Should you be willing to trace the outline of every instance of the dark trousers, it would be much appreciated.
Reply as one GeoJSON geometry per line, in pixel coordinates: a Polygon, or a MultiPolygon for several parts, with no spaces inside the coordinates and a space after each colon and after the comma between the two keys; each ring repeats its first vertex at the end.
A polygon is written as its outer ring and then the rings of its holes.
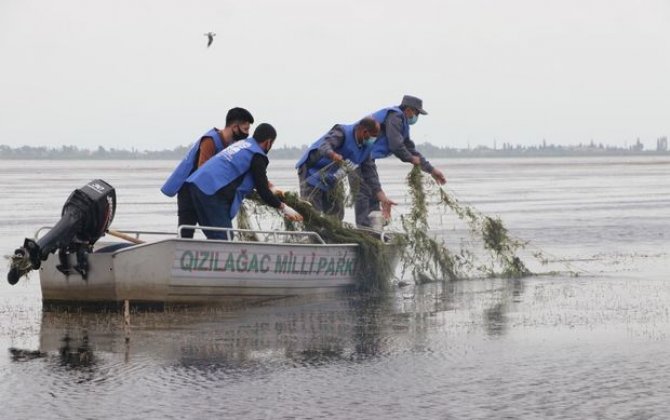
{"type": "MultiPolygon", "coordinates": [[[[201,226],[205,226],[227,228],[232,228],[232,218],[230,217],[231,203],[219,194],[207,195],[193,184],[190,189],[193,204],[197,213],[198,220],[201,226]]],[[[229,240],[229,233],[224,231],[213,231],[205,229],[202,231],[208,239],[229,240]]]]}
{"type": "Polygon", "coordinates": [[[370,212],[377,210],[380,210],[380,202],[372,192],[372,190],[363,177],[360,168],[353,173],[349,175],[350,188],[352,193],[354,196],[354,204],[356,225],[359,227],[371,227],[371,223],[369,217],[370,212]]]}
{"type": "Polygon", "coordinates": [[[313,208],[323,213],[323,214],[335,217],[339,220],[342,221],[344,217],[344,200],[342,196],[337,194],[332,190],[324,190],[311,186],[306,180],[306,166],[303,165],[298,172],[301,199],[305,200],[311,203],[313,208]]]}
{"type": "Polygon", "coordinates": [[[376,197],[372,195],[370,188],[366,186],[364,181],[362,181],[358,192],[355,197],[355,213],[356,225],[359,227],[371,227],[371,223],[369,217],[370,212],[377,210],[380,210],[380,202],[376,197]]]}
{"type": "MultiPolygon", "coordinates": [[[[194,206],[190,191],[191,185],[185,182],[182,187],[178,192],[177,196],[178,216],[178,226],[185,225],[198,225],[198,218],[196,210],[194,206]]],[[[194,229],[183,229],[181,236],[184,238],[193,238],[194,234],[194,229]]]]}

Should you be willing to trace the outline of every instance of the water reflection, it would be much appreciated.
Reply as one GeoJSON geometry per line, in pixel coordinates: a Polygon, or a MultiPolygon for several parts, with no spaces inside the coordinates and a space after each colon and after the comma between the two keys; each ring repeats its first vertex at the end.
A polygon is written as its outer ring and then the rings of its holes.
{"type": "Polygon", "coordinates": [[[23,362],[35,359],[46,357],[47,353],[37,350],[28,350],[11,347],[8,349],[10,354],[12,362],[23,362]]]}
{"type": "Polygon", "coordinates": [[[12,360],[17,362],[41,358],[49,360],[52,366],[71,370],[92,371],[105,359],[105,354],[123,354],[124,361],[147,357],[157,362],[167,362],[193,368],[244,368],[271,363],[289,363],[295,365],[318,365],[370,357],[389,352],[387,339],[389,320],[395,327],[410,322],[409,318],[393,313],[392,297],[370,298],[351,295],[338,295],[327,297],[309,297],[290,299],[235,309],[212,307],[185,308],[155,312],[134,312],[131,317],[131,327],[129,335],[123,327],[123,319],[121,313],[109,312],[96,313],[86,312],[44,311],[41,320],[39,349],[10,349],[12,360]]]}
{"type": "MultiPolygon", "coordinates": [[[[86,330],[74,329],[67,328],[67,332],[59,339],[55,349],[51,347],[51,342],[47,345],[40,345],[40,350],[9,348],[12,362],[28,362],[38,359],[44,361],[50,372],[46,377],[59,378],[58,383],[53,389],[63,389],[73,379],[75,384],[93,381],[99,377],[98,366],[98,358],[95,354],[94,348],[91,344],[86,330]]],[[[53,390],[49,390],[49,395],[54,396],[53,390]]],[[[47,332],[48,336],[52,334],[47,332]]]]}
{"type": "Polygon", "coordinates": [[[93,348],[89,342],[89,337],[86,330],[82,330],[80,337],[72,337],[67,333],[62,339],[62,344],[59,350],[59,361],[61,366],[76,370],[80,370],[89,371],[93,369],[97,363],[94,354],[93,348]]]}
{"type": "Polygon", "coordinates": [[[505,303],[501,302],[484,311],[484,324],[487,334],[494,337],[503,335],[507,329],[506,327],[507,317],[504,315],[507,309],[505,303]]]}
{"type": "Polygon", "coordinates": [[[383,351],[384,340],[381,329],[390,306],[385,298],[372,299],[349,295],[343,295],[329,300],[317,299],[313,300],[291,299],[267,307],[249,308],[215,324],[204,321],[191,325],[188,332],[189,342],[179,348],[179,364],[191,367],[230,367],[235,366],[247,368],[261,365],[286,363],[295,366],[319,365],[359,359],[374,356],[383,351]]]}
{"type": "Polygon", "coordinates": [[[327,296],[294,298],[236,308],[204,307],[133,313],[130,333],[124,330],[122,314],[114,312],[97,313],[52,311],[43,312],[40,330],[40,349],[10,349],[12,360],[17,362],[57,355],[56,367],[92,372],[100,362],[99,353],[123,355],[123,360],[127,362],[138,356],[198,369],[242,369],[273,364],[316,365],[368,359],[403,351],[421,351],[430,347],[431,332],[441,325],[478,327],[491,337],[502,337],[508,330],[508,314],[523,299],[524,281],[495,279],[490,281],[440,283],[409,287],[387,295],[374,297],[345,294],[327,296]]]}
{"type": "MultiPolygon", "coordinates": [[[[630,333],[618,327],[625,324],[629,330],[667,332],[667,311],[660,314],[668,293],[664,283],[654,287],[659,297],[649,305],[649,289],[638,295],[640,286],[607,282],[589,282],[589,290],[578,284],[536,278],[516,280],[496,279],[431,284],[400,289],[381,298],[347,295],[291,299],[235,308],[199,308],[133,313],[128,343],[121,313],[42,313],[38,349],[10,349],[13,373],[2,390],[10,408],[24,418],[35,412],[26,396],[43,395],[41,403],[55,409],[52,418],[66,418],[73,412],[82,412],[86,418],[114,418],[118,411],[118,401],[123,400],[125,413],[147,412],[147,401],[152,401],[153,416],[178,418],[213,417],[224,410],[234,418],[317,417],[326,409],[332,412],[348,407],[344,418],[375,416],[361,407],[384,407],[385,418],[411,418],[419,413],[428,418],[473,418],[471,408],[493,406],[510,418],[534,418],[526,413],[543,415],[544,397],[562,389],[552,403],[562,407],[572,398],[574,386],[602,391],[601,383],[617,383],[618,391],[600,395],[604,405],[629,392],[619,370],[610,368],[628,360],[624,378],[646,378],[655,383],[664,384],[662,355],[667,353],[667,335],[641,346],[630,344],[630,333]],[[593,302],[612,286],[623,292],[607,305],[623,305],[619,296],[627,296],[631,309],[623,319],[620,310],[593,311],[593,302]],[[583,299],[573,294],[576,287],[593,292],[583,299]],[[592,359],[591,345],[600,350],[600,359],[592,359]],[[645,369],[649,360],[660,360],[653,369],[645,369]],[[457,402],[449,406],[450,412],[444,410],[446,400],[457,402]],[[617,351],[609,354],[605,351],[616,344],[617,351]],[[647,307],[657,308],[652,312],[642,312],[647,307]],[[584,350],[584,341],[592,344],[584,350]]],[[[492,409],[489,418],[497,418],[492,409]]]]}
{"type": "Polygon", "coordinates": [[[379,297],[356,300],[352,300],[352,307],[354,316],[352,333],[355,340],[355,346],[352,356],[361,359],[368,357],[374,357],[384,352],[384,346],[387,341],[382,330],[382,326],[386,316],[391,314],[390,300],[388,296],[379,297]]]}
{"type": "Polygon", "coordinates": [[[444,323],[452,326],[461,324],[470,326],[474,328],[480,326],[485,334],[492,338],[500,337],[507,332],[509,320],[508,313],[516,310],[517,305],[523,302],[524,298],[526,279],[485,279],[426,284],[418,286],[409,286],[401,290],[399,294],[401,298],[397,300],[394,310],[396,319],[399,313],[407,313],[413,316],[412,324],[415,330],[414,339],[420,339],[419,332],[424,328],[435,327],[436,323],[444,323]]]}
{"type": "Polygon", "coordinates": [[[507,314],[514,305],[523,301],[524,283],[523,279],[508,279],[502,281],[502,288],[494,294],[495,297],[488,308],[483,311],[483,324],[488,335],[493,338],[502,336],[507,332],[509,323],[507,314]]]}

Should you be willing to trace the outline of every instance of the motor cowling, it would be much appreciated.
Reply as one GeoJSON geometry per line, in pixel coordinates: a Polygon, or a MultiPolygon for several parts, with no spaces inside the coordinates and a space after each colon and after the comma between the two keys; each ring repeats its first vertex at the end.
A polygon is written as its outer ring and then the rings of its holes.
{"type": "Polygon", "coordinates": [[[15,250],[8,276],[8,282],[15,285],[20,278],[31,270],[39,268],[43,260],[58,250],[61,263],[58,268],[67,275],[70,271],[67,256],[72,253],[77,254],[77,265],[73,268],[85,278],[88,270],[86,255],[91,250],[93,245],[108,229],[114,217],[116,208],[116,198],[115,189],[105,181],[97,179],[88,183],[81,188],[73,191],[64,204],[60,219],[55,226],[39,239],[26,238],[22,247],[15,250]]]}

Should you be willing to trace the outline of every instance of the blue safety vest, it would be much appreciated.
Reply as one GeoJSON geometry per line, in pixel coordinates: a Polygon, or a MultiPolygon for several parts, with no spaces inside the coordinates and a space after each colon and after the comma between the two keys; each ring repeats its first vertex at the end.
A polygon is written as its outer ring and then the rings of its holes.
{"type": "MultiPolygon", "coordinates": [[[[405,140],[409,139],[409,125],[407,119],[402,110],[398,107],[387,107],[389,108],[384,108],[372,114],[372,118],[383,125],[389,113],[394,112],[400,113],[402,117],[402,135],[405,140]]],[[[391,155],[392,153],[389,147],[388,139],[386,135],[386,131],[384,127],[376,140],[370,155],[372,159],[378,159],[385,158],[391,155]]]]}
{"type": "MultiPolygon", "coordinates": [[[[344,132],[344,140],[342,146],[334,150],[344,158],[349,160],[358,165],[365,161],[369,156],[373,146],[360,146],[356,140],[355,135],[355,130],[356,124],[352,125],[335,125],[344,132]]],[[[315,164],[307,169],[306,179],[309,184],[323,190],[331,190],[336,184],[336,179],[334,175],[340,167],[336,164],[331,166],[324,170],[324,168],[333,162],[329,157],[323,157],[315,164]]],[[[327,133],[313,143],[297,162],[296,167],[297,169],[307,161],[309,154],[313,151],[318,149],[325,140],[327,133]]]]}
{"type": "Polygon", "coordinates": [[[230,214],[231,219],[235,217],[246,195],[252,192],[255,186],[252,174],[250,170],[252,158],[256,154],[266,155],[265,151],[260,147],[254,138],[252,137],[245,140],[237,141],[210,159],[187,178],[186,182],[194,185],[205,194],[212,195],[244,174],[243,180],[236,190],[234,200],[231,205],[230,214]]]}
{"type": "Polygon", "coordinates": [[[204,137],[209,137],[213,138],[215,146],[215,153],[217,153],[224,149],[224,145],[217,129],[213,128],[198,139],[192,146],[185,157],[178,165],[161,188],[162,193],[168,196],[172,197],[180,190],[188,176],[193,172],[197,165],[196,158],[198,154],[201,142],[204,137]]]}

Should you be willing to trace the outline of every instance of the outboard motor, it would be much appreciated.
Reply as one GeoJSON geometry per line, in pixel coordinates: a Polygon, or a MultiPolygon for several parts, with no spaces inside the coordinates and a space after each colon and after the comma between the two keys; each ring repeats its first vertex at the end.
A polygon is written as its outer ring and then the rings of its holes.
{"type": "Polygon", "coordinates": [[[90,182],[71,193],[63,207],[61,220],[45,235],[37,240],[26,238],[23,247],[16,249],[11,259],[11,265],[8,275],[8,282],[13,285],[17,283],[20,278],[31,270],[38,269],[43,261],[51,254],[58,250],[60,264],[57,268],[67,276],[74,270],[86,279],[88,271],[88,264],[87,255],[92,249],[93,244],[106,232],[114,217],[116,206],[116,197],[114,188],[104,181],[98,179],[90,182]],[[77,256],[75,267],[70,267],[68,255],[73,253],[77,256]]]}

